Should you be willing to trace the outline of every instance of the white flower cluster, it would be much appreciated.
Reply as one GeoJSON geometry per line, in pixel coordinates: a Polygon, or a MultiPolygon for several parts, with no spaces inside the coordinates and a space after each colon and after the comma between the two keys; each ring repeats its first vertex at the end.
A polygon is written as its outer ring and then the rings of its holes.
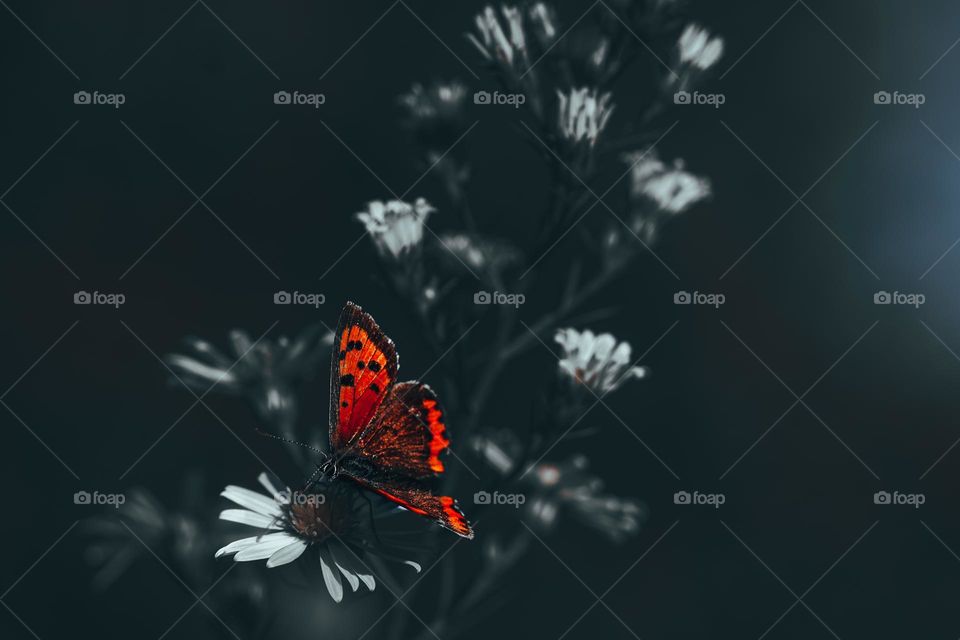
{"type": "Polygon", "coordinates": [[[678,43],[679,54],[681,64],[690,65],[701,70],[706,70],[717,62],[722,55],[724,48],[723,38],[717,37],[711,38],[707,30],[695,24],[689,24],[683,32],[678,43]]]}
{"type": "Polygon", "coordinates": [[[501,25],[500,18],[492,6],[488,6],[479,14],[475,18],[479,38],[471,34],[467,34],[470,40],[487,59],[496,59],[509,66],[513,65],[514,61],[520,58],[526,52],[526,42],[524,34],[522,15],[516,6],[501,5],[500,13],[505,24],[501,25]]]}
{"type": "Polygon", "coordinates": [[[368,204],[367,210],[356,214],[356,218],[363,223],[381,254],[399,258],[413,248],[419,245],[422,240],[425,220],[435,210],[424,198],[419,198],[412,204],[399,200],[383,201],[373,201],[368,204]]]}
{"type": "Polygon", "coordinates": [[[624,159],[631,167],[630,195],[634,198],[646,197],[654,201],[659,209],[669,214],[675,215],[683,212],[697,202],[711,196],[711,186],[709,180],[690,173],[685,170],[683,161],[677,158],[672,165],[667,165],[659,159],[653,149],[625,154],[624,159]]]}
{"type": "Polygon", "coordinates": [[[614,108],[610,103],[611,99],[611,93],[605,93],[598,96],[596,89],[581,88],[571,90],[566,94],[558,90],[559,106],[559,130],[565,138],[575,143],[586,141],[591,145],[595,144],[599,136],[605,128],[614,108]]]}
{"type": "Polygon", "coordinates": [[[528,50],[527,33],[532,34],[534,41],[539,43],[542,48],[546,48],[556,39],[558,31],[553,9],[541,1],[530,6],[525,12],[516,6],[500,5],[499,12],[491,6],[486,6],[483,11],[475,16],[476,34],[468,33],[467,37],[487,60],[496,61],[509,68],[514,69],[522,68],[521,61],[528,61],[528,50]]]}
{"type": "Polygon", "coordinates": [[[579,332],[571,328],[559,329],[554,339],[564,349],[564,354],[559,363],[560,369],[578,383],[583,384],[597,394],[605,394],[616,390],[623,382],[631,377],[642,378],[648,374],[645,367],[631,366],[631,345],[626,342],[618,342],[610,333],[596,335],[590,330],[579,332]]]}

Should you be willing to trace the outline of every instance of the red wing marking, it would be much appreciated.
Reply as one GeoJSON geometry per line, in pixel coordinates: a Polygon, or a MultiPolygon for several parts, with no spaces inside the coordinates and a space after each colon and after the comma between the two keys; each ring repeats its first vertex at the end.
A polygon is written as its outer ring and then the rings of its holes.
{"type": "Polygon", "coordinates": [[[334,339],[333,357],[331,366],[330,421],[330,446],[335,450],[344,448],[370,423],[396,379],[398,368],[398,357],[393,342],[385,336],[371,316],[355,305],[348,302],[341,316],[334,339]]]}

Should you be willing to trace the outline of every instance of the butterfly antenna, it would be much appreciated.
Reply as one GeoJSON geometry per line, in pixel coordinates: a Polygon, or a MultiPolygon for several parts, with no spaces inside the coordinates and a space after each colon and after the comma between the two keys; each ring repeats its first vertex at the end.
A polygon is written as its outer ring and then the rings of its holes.
{"type": "Polygon", "coordinates": [[[306,493],[316,482],[319,476],[323,470],[322,466],[318,465],[316,469],[312,474],[304,486],[299,492],[302,493],[306,493]]]}
{"type": "Polygon", "coordinates": [[[255,427],[255,431],[260,435],[274,439],[289,444],[293,444],[312,451],[321,455],[325,458],[328,457],[327,452],[319,448],[300,441],[297,441],[279,436],[274,434],[263,431],[260,429],[255,427]]]}

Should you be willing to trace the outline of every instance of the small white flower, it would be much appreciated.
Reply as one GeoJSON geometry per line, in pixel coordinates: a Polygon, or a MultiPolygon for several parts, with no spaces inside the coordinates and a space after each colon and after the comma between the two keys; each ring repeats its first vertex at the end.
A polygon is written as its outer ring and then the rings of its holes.
{"type": "Polygon", "coordinates": [[[697,202],[711,196],[711,186],[708,179],[697,176],[686,171],[682,160],[677,159],[672,166],[665,165],[652,150],[624,155],[624,160],[631,165],[631,180],[630,193],[633,198],[645,197],[654,201],[660,210],[672,215],[682,213],[697,202]]]}
{"type": "MultiPolygon", "coordinates": [[[[363,516],[357,517],[347,497],[332,492],[309,494],[293,493],[288,489],[280,491],[271,482],[264,472],[257,479],[267,491],[266,495],[234,485],[228,485],[220,495],[244,508],[221,511],[220,519],[247,525],[261,530],[257,535],[236,540],[218,550],[214,557],[233,555],[235,561],[241,562],[265,560],[268,569],[293,562],[310,548],[316,548],[325,585],[332,599],[336,602],[343,600],[344,580],[352,591],[356,592],[362,583],[370,592],[376,588],[376,582],[357,552],[347,546],[363,516]]],[[[421,567],[411,561],[406,562],[419,572],[421,567]]]]}
{"type": "Polygon", "coordinates": [[[722,38],[718,37],[711,38],[709,32],[695,24],[689,24],[683,32],[678,42],[678,46],[681,64],[689,64],[702,70],[708,69],[721,57],[724,47],[722,38]]]}
{"type": "Polygon", "coordinates": [[[646,519],[647,509],[637,500],[603,493],[603,483],[600,478],[589,473],[587,459],[579,454],[564,462],[542,462],[529,469],[529,473],[524,476],[533,487],[526,506],[526,517],[542,531],[549,532],[556,526],[561,517],[561,512],[567,512],[585,524],[595,528],[617,543],[639,532],[642,522],[646,519]]]}
{"type": "Polygon", "coordinates": [[[590,145],[594,145],[607,123],[612,113],[614,107],[610,104],[611,94],[607,93],[598,96],[595,89],[582,88],[570,90],[568,94],[558,91],[559,103],[559,130],[565,138],[576,143],[588,141],[590,145]]]}
{"type": "Polygon", "coordinates": [[[412,204],[397,200],[392,200],[387,202],[373,201],[369,203],[367,211],[356,213],[357,219],[364,224],[381,254],[388,255],[397,258],[418,245],[422,240],[425,219],[435,210],[424,198],[419,198],[412,204]]]}
{"type": "Polygon", "coordinates": [[[505,243],[493,240],[488,240],[465,234],[445,234],[440,237],[440,241],[450,254],[469,266],[478,270],[489,268],[497,270],[516,263],[520,260],[519,252],[513,247],[505,243]]]}
{"type": "Polygon", "coordinates": [[[559,364],[560,369],[578,383],[585,385],[598,394],[605,394],[617,389],[627,378],[634,377],[640,379],[647,375],[646,367],[629,366],[631,362],[631,346],[626,342],[618,342],[609,332],[597,335],[588,330],[580,332],[570,328],[558,330],[554,340],[563,347],[564,355],[559,364]]]}
{"type": "Polygon", "coordinates": [[[293,390],[295,385],[315,372],[321,359],[329,357],[333,336],[321,323],[307,328],[295,337],[264,338],[256,342],[246,331],[236,330],[229,333],[229,348],[224,351],[205,340],[193,338],[185,339],[186,352],[165,355],[164,361],[178,381],[197,392],[229,394],[243,397],[251,403],[262,420],[282,430],[295,424],[299,404],[293,390]]]}
{"type": "Polygon", "coordinates": [[[479,38],[472,34],[467,35],[468,39],[474,44],[484,57],[491,60],[496,59],[508,66],[512,66],[514,61],[525,55],[526,45],[523,27],[523,17],[519,10],[514,6],[503,5],[500,12],[507,28],[502,27],[499,17],[493,7],[488,5],[475,19],[479,38]]]}
{"type": "Polygon", "coordinates": [[[467,87],[458,81],[453,81],[448,83],[438,82],[426,87],[419,83],[415,83],[408,92],[400,96],[399,101],[408,111],[411,117],[425,121],[441,119],[454,119],[459,116],[459,112],[467,95],[467,87]]]}

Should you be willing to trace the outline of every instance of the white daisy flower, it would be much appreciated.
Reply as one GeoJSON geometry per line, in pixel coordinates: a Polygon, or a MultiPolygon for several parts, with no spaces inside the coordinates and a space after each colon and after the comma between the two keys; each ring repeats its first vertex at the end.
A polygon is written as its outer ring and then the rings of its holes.
{"type": "MultiPolygon", "coordinates": [[[[235,561],[241,562],[265,560],[269,569],[294,562],[309,549],[315,549],[327,591],[335,602],[341,602],[344,592],[344,582],[355,593],[362,583],[370,592],[376,588],[376,580],[362,559],[363,550],[353,546],[363,543],[358,532],[368,516],[357,510],[350,495],[331,490],[308,494],[277,489],[264,472],[257,478],[268,494],[264,494],[233,485],[228,485],[220,495],[242,507],[222,510],[220,519],[247,525],[260,530],[257,535],[236,540],[218,550],[214,557],[233,555],[235,561]]],[[[418,572],[421,566],[411,561],[404,561],[418,572]]]]}
{"type": "Polygon", "coordinates": [[[598,96],[596,89],[581,88],[571,90],[566,94],[558,90],[559,106],[559,130],[565,138],[575,143],[586,141],[591,145],[595,144],[599,136],[605,127],[612,113],[614,107],[610,104],[611,94],[607,93],[598,96]]]}
{"type": "Polygon", "coordinates": [[[645,367],[629,366],[631,362],[631,345],[626,342],[618,342],[610,333],[596,335],[588,330],[579,332],[571,328],[558,330],[554,340],[563,347],[564,355],[559,364],[560,370],[578,383],[583,384],[597,394],[606,394],[616,389],[629,377],[642,378],[649,372],[645,367]]]}
{"type": "Polygon", "coordinates": [[[357,213],[356,218],[363,223],[381,254],[397,258],[419,245],[422,240],[425,220],[435,209],[424,198],[419,198],[412,204],[398,200],[369,202],[367,211],[357,213]]]}
{"type": "Polygon", "coordinates": [[[523,27],[523,16],[516,6],[501,5],[500,11],[504,24],[502,24],[494,8],[488,5],[483,12],[475,16],[475,21],[479,38],[473,34],[467,34],[468,39],[474,44],[483,56],[489,60],[497,60],[509,67],[526,55],[526,42],[523,27]]]}
{"type": "Polygon", "coordinates": [[[678,47],[681,64],[688,64],[701,70],[706,70],[717,62],[723,53],[724,45],[722,38],[718,37],[711,38],[707,30],[695,24],[689,24],[683,32],[678,43],[678,47]]]}

